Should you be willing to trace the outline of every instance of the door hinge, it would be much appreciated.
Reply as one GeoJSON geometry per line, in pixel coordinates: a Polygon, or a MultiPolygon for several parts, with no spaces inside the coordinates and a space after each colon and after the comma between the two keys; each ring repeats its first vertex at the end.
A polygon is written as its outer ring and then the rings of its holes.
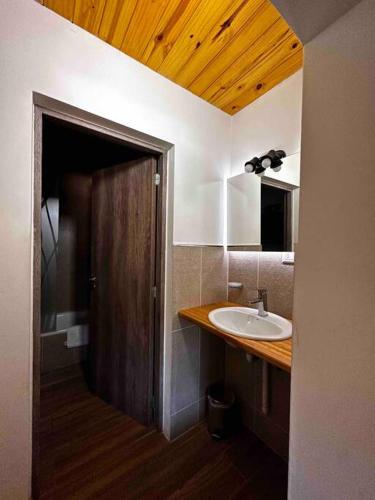
{"type": "Polygon", "coordinates": [[[157,187],[158,186],[160,185],[161,177],[159,173],[155,173],[154,176],[154,183],[157,187]]]}
{"type": "Polygon", "coordinates": [[[95,289],[97,285],[97,278],[95,276],[91,276],[89,279],[89,285],[91,289],[95,289]]]}
{"type": "Polygon", "coordinates": [[[152,293],[153,293],[153,297],[156,298],[157,298],[157,287],[155,286],[153,286],[152,293]]]}

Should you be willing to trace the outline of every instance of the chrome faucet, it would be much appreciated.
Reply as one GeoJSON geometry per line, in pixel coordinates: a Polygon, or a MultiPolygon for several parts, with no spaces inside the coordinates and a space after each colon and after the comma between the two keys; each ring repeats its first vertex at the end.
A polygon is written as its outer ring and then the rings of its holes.
{"type": "Polygon", "coordinates": [[[252,305],[257,304],[258,314],[260,317],[264,317],[268,315],[267,310],[267,289],[263,288],[259,288],[258,290],[257,288],[258,296],[256,299],[249,301],[249,304],[252,305]]]}

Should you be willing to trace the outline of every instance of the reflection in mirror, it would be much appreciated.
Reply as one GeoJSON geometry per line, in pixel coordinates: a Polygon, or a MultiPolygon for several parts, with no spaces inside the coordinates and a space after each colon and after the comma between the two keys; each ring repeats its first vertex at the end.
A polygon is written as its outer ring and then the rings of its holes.
{"type": "Polygon", "coordinates": [[[287,159],[285,169],[278,173],[271,173],[262,177],[252,174],[244,173],[227,179],[227,250],[290,252],[294,251],[298,238],[299,179],[299,153],[287,159]]]}
{"type": "Polygon", "coordinates": [[[292,251],[292,190],[286,189],[280,186],[269,185],[262,180],[261,187],[261,245],[263,251],[292,251]]]}
{"type": "Polygon", "coordinates": [[[254,175],[243,174],[230,178],[227,182],[227,243],[228,249],[257,251],[261,250],[260,231],[260,205],[261,201],[260,192],[260,178],[254,175]]]}

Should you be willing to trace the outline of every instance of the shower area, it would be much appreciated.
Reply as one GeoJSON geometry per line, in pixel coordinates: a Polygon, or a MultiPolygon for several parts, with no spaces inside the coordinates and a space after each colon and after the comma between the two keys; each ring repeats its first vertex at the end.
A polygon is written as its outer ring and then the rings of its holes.
{"type": "Polygon", "coordinates": [[[42,280],[41,293],[41,372],[42,376],[53,371],[78,365],[86,366],[89,338],[89,319],[90,291],[89,287],[90,269],[90,208],[91,176],[88,166],[84,167],[79,161],[80,150],[69,144],[74,138],[72,131],[59,127],[58,123],[52,120],[46,120],[43,125],[44,136],[42,194],[41,221],[42,228],[41,275],[42,280]]]}
{"type": "Polygon", "coordinates": [[[90,282],[90,220],[91,174],[83,170],[69,171],[66,163],[57,165],[62,160],[46,151],[46,162],[55,162],[56,170],[45,169],[47,173],[43,181],[41,220],[42,226],[42,242],[41,331],[41,375],[46,374],[52,371],[79,365],[85,368],[87,363],[89,336],[90,282]]]}
{"type": "Polygon", "coordinates": [[[138,153],[121,145],[113,143],[82,129],[50,117],[45,117],[43,123],[43,153],[41,224],[42,234],[41,264],[41,376],[57,370],[69,372],[69,368],[81,368],[87,374],[90,336],[90,313],[91,293],[95,286],[95,277],[91,275],[92,189],[94,171],[135,158],[138,153]]]}

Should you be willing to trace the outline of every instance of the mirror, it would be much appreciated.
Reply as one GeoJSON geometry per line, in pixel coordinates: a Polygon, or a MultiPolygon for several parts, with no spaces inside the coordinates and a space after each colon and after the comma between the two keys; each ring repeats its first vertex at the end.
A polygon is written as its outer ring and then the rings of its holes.
{"type": "Polygon", "coordinates": [[[285,158],[281,171],[277,172],[268,169],[265,176],[261,177],[252,173],[243,173],[227,179],[227,250],[293,252],[298,239],[299,194],[300,172],[300,156],[298,152],[285,158]]]}

